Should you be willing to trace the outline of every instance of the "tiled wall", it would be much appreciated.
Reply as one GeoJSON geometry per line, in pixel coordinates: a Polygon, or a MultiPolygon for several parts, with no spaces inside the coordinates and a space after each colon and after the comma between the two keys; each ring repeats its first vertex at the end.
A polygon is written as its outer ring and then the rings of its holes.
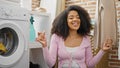
{"type": "MultiPolygon", "coordinates": [[[[66,0],[66,6],[64,7],[66,7],[70,5],[79,5],[85,8],[89,13],[91,18],[95,18],[95,12],[96,4],[96,0],[66,0]]],[[[120,1],[116,0],[115,0],[116,4],[117,12],[117,18],[119,18],[120,20],[120,1]]]]}
{"type": "MultiPolygon", "coordinates": [[[[120,68],[120,60],[118,60],[118,46],[120,46],[120,44],[118,44],[118,45],[113,47],[112,50],[111,52],[110,50],[109,61],[109,68],[120,68]]],[[[119,0],[115,0],[116,4],[116,8],[117,18],[117,22],[118,24],[118,20],[120,19],[120,1],[119,0]]],[[[118,32],[118,41],[119,43],[120,35],[119,37],[120,33],[119,35],[120,32],[118,32]]],[[[119,24],[118,27],[120,27],[119,24]]]]}
{"type": "Polygon", "coordinates": [[[91,18],[94,18],[95,16],[95,10],[96,4],[96,0],[67,0],[66,2],[66,6],[65,7],[69,6],[70,5],[79,5],[83,7],[87,10],[90,15],[91,18]]]}

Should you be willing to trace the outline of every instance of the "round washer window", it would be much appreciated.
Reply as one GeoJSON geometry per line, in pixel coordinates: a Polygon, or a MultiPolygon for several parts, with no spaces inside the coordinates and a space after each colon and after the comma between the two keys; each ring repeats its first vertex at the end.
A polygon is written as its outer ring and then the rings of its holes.
{"type": "Polygon", "coordinates": [[[8,56],[12,55],[16,50],[18,46],[18,42],[19,44],[18,40],[19,42],[18,37],[17,33],[12,29],[10,28],[3,28],[1,29],[0,30],[0,48],[1,46],[0,51],[0,55],[3,56],[7,57],[8,56]]]}

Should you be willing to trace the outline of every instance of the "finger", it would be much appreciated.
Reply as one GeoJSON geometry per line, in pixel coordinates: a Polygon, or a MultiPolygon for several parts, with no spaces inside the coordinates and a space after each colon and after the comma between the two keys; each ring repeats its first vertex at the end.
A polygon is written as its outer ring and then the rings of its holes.
{"type": "Polygon", "coordinates": [[[106,41],[104,41],[103,44],[104,47],[106,45],[106,41]]]}
{"type": "Polygon", "coordinates": [[[34,39],[39,42],[39,39],[38,38],[34,39]]]}
{"type": "Polygon", "coordinates": [[[110,47],[110,45],[106,43],[105,47],[106,45],[106,47],[110,47]]]}
{"type": "Polygon", "coordinates": [[[38,35],[43,34],[45,33],[43,32],[38,32],[38,35]]]}
{"type": "Polygon", "coordinates": [[[107,41],[107,43],[112,43],[114,41],[110,38],[108,38],[107,41]]]}
{"type": "Polygon", "coordinates": [[[44,40],[46,37],[45,36],[45,32],[43,33],[44,37],[43,36],[44,40]]]}
{"type": "Polygon", "coordinates": [[[113,43],[113,40],[112,39],[108,39],[108,43],[113,43]]]}
{"type": "Polygon", "coordinates": [[[110,49],[111,47],[112,49],[112,45],[110,44],[106,44],[106,47],[110,49]]]}
{"type": "Polygon", "coordinates": [[[35,41],[39,42],[39,39],[37,38],[36,37],[35,41]]]}
{"type": "Polygon", "coordinates": [[[45,33],[44,31],[41,35],[44,40],[45,37],[45,33]]]}
{"type": "Polygon", "coordinates": [[[39,37],[39,39],[44,39],[44,35],[42,33],[39,37]]]}
{"type": "Polygon", "coordinates": [[[45,35],[45,32],[43,32],[43,35],[45,35]]]}
{"type": "Polygon", "coordinates": [[[40,32],[38,32],[38,35],[43,34],[40,32]]]}

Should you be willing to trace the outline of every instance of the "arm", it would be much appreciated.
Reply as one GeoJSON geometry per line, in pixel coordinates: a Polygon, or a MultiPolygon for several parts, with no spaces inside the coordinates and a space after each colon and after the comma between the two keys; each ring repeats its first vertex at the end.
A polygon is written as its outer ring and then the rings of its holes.
{"type": "Polygon", "coordinates": [[[56,61],[57,51],[57,42],[56,35],[52,35],[50,45],[50,47],[48,51],[48,47],[44,47],[43,49],[43,53],[45,61],[48,65],[50,68],[54,65],[56,61]]]}
{"type": "Polygon", "coordinates": [[[92,50],[91,51],[91,46],[89,46],[86,48],[86,52],[85,55],[86,53],[85,59],[86,57],[86,63],[88,67],[89,68],[94,68],[94,67],[100,60],[104,54],[105,52],[102,50],[99,51],[97,55],[93,57],[92,50]]]}
{"type": "Polygon", "coordinates": [[[93,68],[100,60],[105,53],[106,52],[112,48],[112,41],[113,43],[112,39],[107,39],[102,46],[101,49],[96,56],[93,57],[92,54],[92,50],[90,44],[86,49],[86,54],[85,52],[86,56],[85,55],[86,59],[87,66],[91,68],[92,67],[93,68]]]}

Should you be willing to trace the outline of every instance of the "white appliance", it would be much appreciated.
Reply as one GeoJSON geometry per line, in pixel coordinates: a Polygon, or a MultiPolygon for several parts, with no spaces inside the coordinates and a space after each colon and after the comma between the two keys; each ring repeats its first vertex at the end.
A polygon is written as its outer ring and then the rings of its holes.
{"type": "Polygon", "coordinates": [[[6,1],[2,0],[0,0],[0,44],[1,42],[6,49],[6,52],[0,52],[0,68],[29,68],[29,51],[28,47],[29,35],[29,16],[30,16],[28,11],[20,7],[6,1]]]}
{"type": "Polygon", "coordinates": [[[5,0],[8,1],[16,3],[20,3],[22,1],[20,0],[5,0]]]}

